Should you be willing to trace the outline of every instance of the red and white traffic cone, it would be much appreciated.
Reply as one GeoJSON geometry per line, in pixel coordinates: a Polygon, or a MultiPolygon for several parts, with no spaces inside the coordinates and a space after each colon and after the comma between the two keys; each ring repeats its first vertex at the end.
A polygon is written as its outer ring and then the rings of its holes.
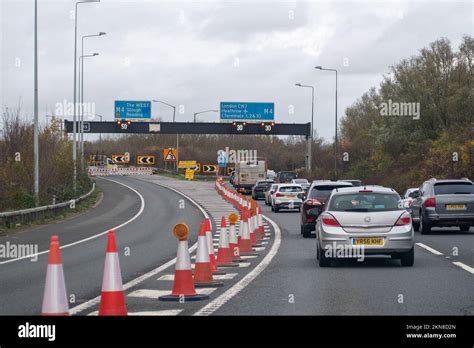
{"type": "Polygon", "coordinates": [[[241,262],[244,260],[240,258],[240,254],[238,244],[238,240],[236,230],[236,224],[238,220],[238,218],[237,214],[233,213],[232,212],[229,216],[229,247],[233,263],[234,262],[241,262]]]}
{"type": "Polygon", "coordinates": [[[213,279],[210,263],[206,233],[205,222],[201,220],[198,238],[195,266],[194,275],[194,283],[195,287],[210,287],[221,286],[225,285],[221,282],[218,282],[213,279]]]}
{"type": "Polygon", "coordinates": [[[216,260],[214,249],[212,232],[211,228],[210,219],[206,217],[206,236],[208,244],[208,248],[210,263],[212,273],[216,275],[222,275],[226,274],[225,272],[221,271],[218,270],[216,260]]]}
{"type": "Polygon", "coordinates": [[[250,238],[250,234],[248,220],[248,212],[247,208],[244,208],[241,217],[242,224],[241,225],[241,230],[239,231],[239,235],[240,239],[238,241],[239,252],[244,255],[252,252],[252,246],[250,238]]]}
{"type": "Polygon", "coordinates": [[[219,238],[219,243],[217,261],[217,266],[228,267],[238,267],[237,264],[232,263],[232,255],[231,250],[229,244],[229,238],[226,225],[226,221],[224,216],[222,216],[221,223],[221,230],[219,238]]]}
{"type": "Polygon", "coordinates": [[[64,275],[59,243],[59,239],[57,235],[51,236],[51,237],[45,286],[42,307],[42,315],[47,316],[69,316],[69,309],[66,290],[64,275]]]}
{"type": "Polygon", "coordinates": [[[258,216],[257,221],[258,219],[258,235],[260,236],[259,239],[264,239],[265,235],[264,225],[263,220],[263,216],[261,207],[258,204],[257,208],[258,216]]]}
{"type": "Polygon", "coordinates": [[[250,235],[250,239],[252,246],[255,246],[257,242],[256,241],[255,229],[254,220],[254,207],[251,205],[249,209],[247,210],[248,214],[248,222],[250,235]]]}
{"type": "Polygon", "coordinates": [[[107,245],[105,261],[101,296],[99,310],[99,316],[127,316],[127,311],[125,301],[125,294],[123,288],[121,273],[114,231],[110,230],[108,233],[107,245]]]}
{"type": "Polygon", "coordinates": [[[173,227],[173,234],[179,239],[177,254],[173,287],[171,294],[158,297],[160,301],[194,301],[208,299],[210,295],[197,294],[195,289],[188,246],[188,241],[189,229],[187,225],[183,223],[179,223],[173,227]]]}

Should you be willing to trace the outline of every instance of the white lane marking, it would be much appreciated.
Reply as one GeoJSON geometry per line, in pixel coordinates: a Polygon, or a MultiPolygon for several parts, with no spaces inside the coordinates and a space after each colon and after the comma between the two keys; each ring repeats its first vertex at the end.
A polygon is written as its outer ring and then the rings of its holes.
{"type": "Polygon", "coordinates": [[[258,265],[244,277],[228,290],[205,306],[192,315],[210,315],[217,310],[228,301],[242,290],[262,272],[270,263],[278,251],[281,243],[281,232],[277,224],[266,216],[262,216],[266,220],[272,225],[275,232],[275,239],[271,249],[268,253],[258,265]]]}
{"type": "MultiPolygon", "coordinates": [[[[176,262],[176,257],[166,263],[143,275],[128,282],[122,287],[126,290],[155,275],[170,267],[176,262]]],[[[101,296],[98,296],[77,306],[70,309],[70,315],[76,314],[99,303],[101,296]]],[[[203,207],[190,197],[187,195],[171,187],[166,186],[155,182],[159,186],[169,189],[186,198],[193,204],[201,211],[205,218],[209,218],[209,216],[203,207]]],[[[197,249],[197,242],[188,249],[190,253],[197,249]]],[[[211,229],[212,227],[212,221],[211,223],[211,229]]]]}
{"type": "MultiPolygon", "coordinates": [[[[233,279],[239,273],[228,273],[224,275],[213,275],[213,279],[216,280],[224,280],[233,279]]],[[[165,274],[158,278],[157,280],[172,281],[174,281],[174,274],[165,274]]]]}
{"type": "Polygon", "coordinates": [[[422,248],[423,248],[428,251],[434,254],[440,256],[438,255],[442,255],[444,254],[440,252],[422,243],[417,243],[415,244],[422,248]]]}
{"type": "MultiPolygon", "coordinates": [[[[252,264],[249,262],[241,262],[237,263],[238,265],[238,267],[243,268],[249,267],[252,264]]],[[[195,268],[195,264],[193,264],[191,266],[193,270],[195,268]]]]}
{"type": "MultiPolygon", "coordinates": [[[[161,296],[171,295],[171,290],[166,290],[144,289],[140,289],[132,292],[127,295],[127,297],[142,298],[147,298],[156,299],[161,296]]],[[[201,294],[208,295],[210,294],[218,288],[212,287],[214,288],[197,288],[196,291],[197,294],[201,294]]]]}
{"type": "MultiPolygon", "coordinates": [[[[184,309],[171,309],[169,310],[150,311],[134,312],[128,312],[128,316],[175,316],[180,314],[183,310],[184,309]]],[[[87,315],[90,316],[96,316],[98,315],[98,311],[94,311],[87,315]]]]}
{"type": "Polygon", "coordinates": [[[468,266],[461,262],[453,262],[453,264],[463,269],[472,274],[474,274],[474,268],[470,267],[471,266],[468,266]]]}
{"type": "MultiPolygon", "coordinates": [[[[145,202],[143,197],[138,191],[127,185],[117,181],[103,178],[104,179],[116,183],[125,187],[131,190],[136,193],[139,197],[141,202],[141,206],[139,212],[130,219],[119,225],[110,228],[100,233],[81,240],[64,245],[59,248],[64,249],[73,246],[86,242],[104,235],[108,233],[110,229],[116,230],[122,228],[136,219],[141,215],[144,210],[145,206],[145,202]]],[[[8,260],[0,262],[0,265],[21,260],[23,259],[35,257],[44,254],[49,253],[49,249],[44,251],[29,255],[18,258],[8,260]]]]}

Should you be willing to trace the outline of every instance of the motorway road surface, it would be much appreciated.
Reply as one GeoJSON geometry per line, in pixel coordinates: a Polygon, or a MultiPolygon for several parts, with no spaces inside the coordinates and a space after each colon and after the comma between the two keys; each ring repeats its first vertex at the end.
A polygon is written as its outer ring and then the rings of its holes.
{"type": "MultiPolygon", "coordinates": [[[[192,204],[186,204],[184,209],[177,208],[181,195],[157,184],[170,186],[190,196],[200,204],[218,227],[221,215],[227,215],[234,209],[215,194],[212,183],[180,181],[156,176],[144,177],[111,177],[107,180],[97,179],[104,192],[104,199],[98,207],[71,219],[10,236],[0,238],[0,244],[9,240],[16,243],[38,243],[40,251],[47,250],[50,235],[57,232],[62,246],[97,234],[131,219],[139,213],[139,217],[116,231],[124,284],[142,276],[147,278],[127,288],[127,305],[131,313],[146,315],[207,314],[226,315],[395,315],[474,315],[473,229],[468,233],[461,233],[451,229],[439,229],[427,236],[416,235],[415,263],[414,267],[401,267],[398,261],[381,258],[371,258],[362,263],[350,260],[339,261],[331,268],[320,268],[316,263],[315,238],[303,239],[300,234],[299,213],[286,211],[274,213],[260,201],[265,214],[269,219],[266,225],[267,238],[255,258],[250,258],[247,266],[228,270],[224,287],[210,289],[211,301],[180,304],[158,302],[156,295],[171,290],[173,267],[158,268],[176,256],[176,240],[169,231],[176,222],[186,221],[191,228],[190,247],[194,244],[199,221],[204,214],[192,204]],[[125,247],[130,247],[130,257],[122,254],[125,247]],[[454,262],[462,262],[467,268],[458,267],[454,262]],[[212,301],[218,305],[206,310],[212,301]],[[125,183],[139,193],[119,184],[125,183]],[[145,203],[141,213],[141,195],[145,203]],[[272,228],[272,220],[279,226],[272,228]],[[452,254],[456,247],[459,255],[452,254]]],[[[87,315],[96,314],[97,304],[90,300],[100,295],[106,236],[102,236],[62,250],[67,290],[76,297],[74,314],[87,315]]],[[[45,277],[47,254],[39,255],[38,262],[23,260],[7,263],[0,261],[0,314],[39,314],[41,305],[45,277]]]]}

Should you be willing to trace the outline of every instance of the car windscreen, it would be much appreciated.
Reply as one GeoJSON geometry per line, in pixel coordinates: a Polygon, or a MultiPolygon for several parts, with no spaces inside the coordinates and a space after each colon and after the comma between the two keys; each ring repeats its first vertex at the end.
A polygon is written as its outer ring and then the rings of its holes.
{"type": "Polygon", "coordinates": [[[389,211],[402,210],[403,208],[400,204],[400,198],[398,194],[390,193],[360,192],[345,194],[338,194],[333,196],[330,201],[328,209],[332,211],[361,212],[370,212],[389,211]]]}
{"type": "Polygon", "coordinates": [[[280,179],[283,180],[291,180],[296,178],[297,176],[297,174],[292,172],[285,172],[280,174],[280,179]]]}
{"type": "Polygon", "coordinates": [[[465,182],[467,183],[459,183],[455,182],[457,183],[438,183],[434,185],[434,189],[435,195],[454,194],[474,194],[474,185],[471,183],[465,182]]]}
{"type": "Polygon", "coordinates": [[[285,187],[280,187],[279,192],[301,192],[303,191],[301,187],[299,186],[283,186],[285,187]]]}
{"type": "Polygon", "coordinates": [[[300,184],[306,184],[309,182],[305,179],[294,179],[294,182],[300,184]]]}
{"type": "Polygon", "coordinates": [[[313,187],[308,197],[308,198],[321,200],[322,199],[326,200],[330,195],[333,189],[335,188],[348,187],[348,185],[319,185],[313,187]]]}

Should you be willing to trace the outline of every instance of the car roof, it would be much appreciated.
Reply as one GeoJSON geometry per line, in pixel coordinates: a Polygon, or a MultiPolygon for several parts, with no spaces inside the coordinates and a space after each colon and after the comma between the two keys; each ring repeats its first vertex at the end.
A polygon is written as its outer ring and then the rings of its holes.
{"type": "Polygon", "coordinates": [[[424,182],[429,182],[434,184],[441,183],[465,183],[472,184],[472,181],[464,179],[444,179],[440,180],[428,180],[424,182]]]}
{"type": "Polygon", "coordinates": [[[316,186],[328,186],[335,185],[340,186],[355,187],[351,184],[353,183],[346,182],[332,181],[328,180],[325,180],[321,181],[314,181],[312,185],[313,187],[316,186]]]}
{"type": "Polygon", "coordinates": [[[381,186],[377,185],[365,185],[367,186],[351,187],[338,188],[336,193],[355,193],[362,192],[366,190],[369,190],[373,192],[380,193],[397,193],[396,191],[391,188],[381,186]]]}
{"type": "Polygon", "coordinates": [[[291,187],[296,186],[301,187],[301,185],[300,184],[292,183],[283,183],[278,185],[280,186],[278,187],[291,187]]]}

